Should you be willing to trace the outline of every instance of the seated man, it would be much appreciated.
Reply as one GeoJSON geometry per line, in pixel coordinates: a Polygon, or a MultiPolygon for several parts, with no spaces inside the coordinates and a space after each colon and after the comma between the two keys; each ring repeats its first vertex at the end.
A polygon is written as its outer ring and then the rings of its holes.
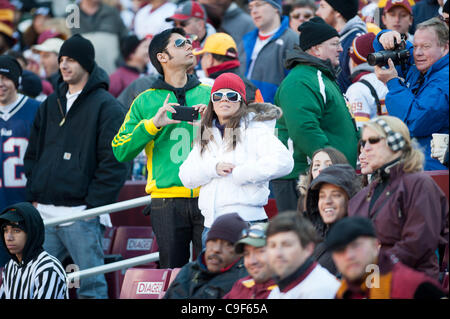
{"type": "MultiPolygon", "coordinates": [[[[414,37],[414,45],[407,41],[407,47],[410,52],[409,61],[401,68],[390,60],[388,69],[375,65],[375,73],[380,81],[384,82],[387,86],[389,91],[386,97],[386,107],[389,115],[397,117],[407,124],[412,138],[416,138],[425,154],[425,170],[443,170],[448,169],[436,159],[431,157],[430,143],[433,133],[449,134],[449,28],[437,18],[433,18],[418,25],[414,37]]],[[[383,30],[377,36],[373,44],[375,51],[394,49],[394,38],[397,43],[401,43],[401,35],[397,31],[383,30]]]]}
{"type": "Polygon", "coordinates": [[[239,254],[243,254],[244,260],[244,264],[249,274],[249,276],[243,278],[236,282],[230,292],[223,297],[223,299],[266,299],[269,294],[276,286],[276,285],[272,279],[273,271],[269,268],[268,257],[266,247],[266,236],[265,232],[268,224],[254,224],[248,229],[244,229],[240,240],[235,245],[235,251],[239,254]]]}
{"type": "Polygon", "coordinates": [[[276,216],[270,221],[267,232],[267,249],[270,267],[273,269],[276,275],[275,280],[278,286],[273,289],[267,299],[333,299],[340,285],[338,280],[324,268],[314,261],[312,256],[318,237],[315,229],[310,221],[295,212],[286,212],[276,216]]]}
{"type": "Polygon", "coordinates": [[[176,278],[172,283],[164,296],[164,299],[186,299],[190,298],[199,299],[217,299],[221,298],[230,291],[234,283],[241,278],[248,275],[243,263],[242,257],[235,252],[234,245],[239,239],[242,230],[247,227],[247,223],[236,213],[232,213],[219,216],[212,225],[208,233],[206,244],[206,249],[200,254],[195,262],[191,262],[183,266],[176,278]]]}
{"type": "Polygon", "coordinates": [[[416,271],[406,266],[397,260],[389,260],[383,255],[379,254],[380,243],[376,237],[375,230],[370,219],[359,217],[349,217],[339,220],[330,231],[326,241],[327,249],[332,252],[332,257],[343,278],[341,285],[335,298],[342,299],[384,299],[441,298],[446,296],[437,282],[423,273],[416,271]]]}
{"type": "Polygon", "coordinates": [[[31,204],[26,202],[22,202],[8,207],[0,214],[0,222],[2,234],[2,240],[12,259],[6,265],[2,275],[3,280],[0,289],[0,299],[68,299],[67,280],[65,270],[57,259],[44,251],[43,246],[45,234],[43,221],[37,209],[31,204]]]}

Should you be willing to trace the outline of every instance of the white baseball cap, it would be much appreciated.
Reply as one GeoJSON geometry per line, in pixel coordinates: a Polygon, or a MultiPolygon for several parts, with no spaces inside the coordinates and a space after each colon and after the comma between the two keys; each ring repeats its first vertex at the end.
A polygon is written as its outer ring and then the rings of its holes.
{"type": "Polygon", "coordinates": [[[53,52],[57,54],[59,54],[60,49],[62,45],[65,41],[59,38],[49,38],[42,43],[37,45],[32,46],[32,49],[37,51],[46,52],[53,52]]]}

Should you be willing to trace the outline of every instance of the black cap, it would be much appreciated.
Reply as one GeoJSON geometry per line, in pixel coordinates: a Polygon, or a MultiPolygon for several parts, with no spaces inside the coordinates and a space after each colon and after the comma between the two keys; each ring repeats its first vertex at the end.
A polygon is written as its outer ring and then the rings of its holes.
{"type": "Polygon", "coordinates": [[[95,50],[91,42],[77,33],[70,38],[65,41],[61,47],[59,53],[58,60],[59,62],[62,56],[66,56],[71,58],[77,61],[87,72],[91,73],[95,65],[95,50]]]}
{"type": "Polygon", "coordinates": [[[18,88],[20,83],[20,78],[22,74],[22,69],[18,61],[12,57],[6,55],[2,55],[1,57],[0,55],[0,74],[6,77],[12,81],[15,85],[16,88],[18,88]]]}
{"type": "Polygon", "coordinates": [[[359,183],[358,177],[353,167],[348,164],[335,164],[328,167],[321,171],[319,175],[311,182],[310,187],[311,190],[319,190],[322,184],[326,183],[335,185],[343,189],[347,194],[349,198],[353,197],[359,189],[358,187],[359,183]]]}
{"type": "Polygon", "coordinates": [[[24,222],[25,221],[23,217],[19,212],[17,209],[13,208],[9,209],[5,209],[0,216],[0,227],[4,228],[2,227],[5,225],[10,225],[12,224],[21,229],[25,231],[24,222]]]}
{"type": "Polygon", "coordinates": [[[356,216],[352,217],[347,217],[337,221],[329,231],[325,241],[325,244],[328,251],[332,251],[344,248],[347,245],[359,237],[364,236],[372,237],[376,238],[376,233],[373,224],[371,220],[367,218],[356,216]]]}
{"type": "Polygon", "coordinates": [[[298,27],[298,31],[301,32],[299,44],[302,50],[305,51],[314,46],[322,43],[330,39],[335,37],[339,37],[339,33],[332,27],[325,22],[321,17],[315,17],[305,22],[298,27]]]}
{"type": "Polygon", "coordinates": [[[357,15],[359,6],[359,1],[357,0],[326,0],[326,1],[334,10],[339,12],[347,22],[349,20],[351,19],[357,15]]]}
{"type": "Polygon", "coordinates": [[[121,53],[124,59],[127,60],[130,55],[134,52],[141,42],[141,40],[135,35],[128,35],[121,40],[121,53]]]}
{"type": "Polygon", "coordinates": [[[235,244],[240,238],[243,229],[247,228],[248,224],[236,213],[229,213],[220,216],[214,221],[207,235],[206,241],[216,239],[220,239],[225,240],[231,243],[231,244],[235,244]]]}

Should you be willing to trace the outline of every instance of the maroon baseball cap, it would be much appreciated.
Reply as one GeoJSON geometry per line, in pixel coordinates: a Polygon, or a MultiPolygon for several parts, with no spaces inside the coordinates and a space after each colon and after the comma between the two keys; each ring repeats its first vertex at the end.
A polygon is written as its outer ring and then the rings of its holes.
{"type": "Polygon", "coordinates": [[[180,21],[186,20],[193,17],[206,20],[206,15],[205,11],[201,5],[198,2],[194,1],[185,1],[177,7],[173,16],[166,18],[167,22],[175,20],[182,20],[180,21]]]}
{"type": "Polygon", "coordinates": [[[384,12],[388,12],[391,8],[398,6],[402,6],[403,7],[412,15],[412,8],[408,0],[388,0],[383,10],[384,12]]]}

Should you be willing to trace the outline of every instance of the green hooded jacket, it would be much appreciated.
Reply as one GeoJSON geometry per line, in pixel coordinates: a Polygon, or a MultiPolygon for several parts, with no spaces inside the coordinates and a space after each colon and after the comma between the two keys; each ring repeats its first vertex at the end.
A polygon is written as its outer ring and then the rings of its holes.
{"type": "Polygon", "coordinates": [[[357,144],[359,135],[354,121],[336,81],[337,73],[329,60],[325,61],[312,56],[296,47],[287,54],[286,67],[291,70],[278,89],[275,96],[275,104],[282,108],[283,116],[277,121],[278,137],[289,149],[293,148],[294,170],[282,179],[297,179],[299,174],[305,174],[309,166],[309,161],[316,150],[330,146],[336,148],[344,154],[352,166],[356,167],[357,153],[357,144]]]}

